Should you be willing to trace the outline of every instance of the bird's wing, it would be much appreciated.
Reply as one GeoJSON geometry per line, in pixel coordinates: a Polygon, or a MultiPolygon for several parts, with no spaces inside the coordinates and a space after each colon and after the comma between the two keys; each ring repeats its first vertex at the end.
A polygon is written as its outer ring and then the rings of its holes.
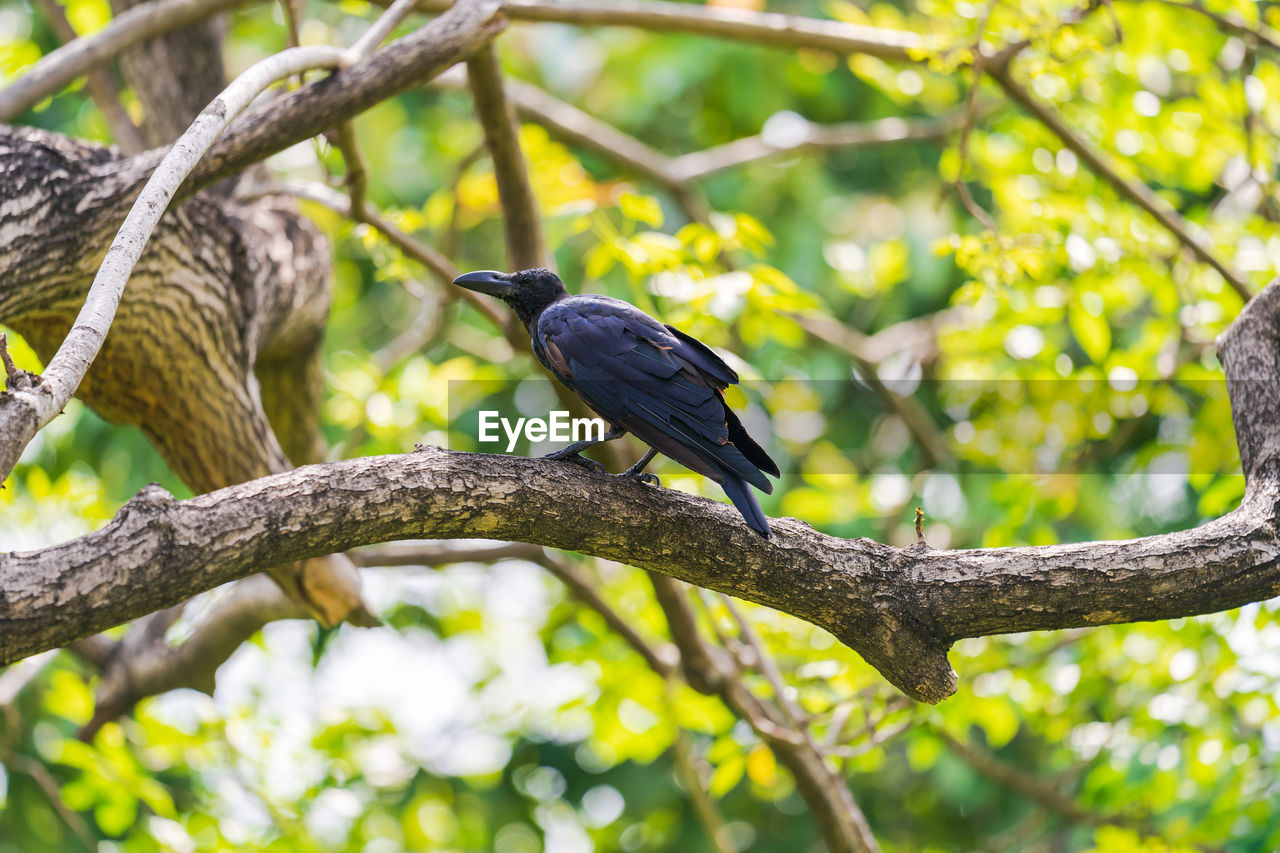
{"type": "Polygon", "coordinates": [[[661,324],[627,303],[602,297],[583,297],[562,300],[544,312],[535,331],[551,371],[573,388],[593,410],[684,465],[719,482],[729,472],[770,494],[772,486],[759,469],[777,471],[776,465],[747,435],[724,402],[720,390],[738,377],[710,348],[661,324]],[[765,460],[765,466],[749,457],[734,439],[740,435],[750,445],[747,453],[765,460]]]}

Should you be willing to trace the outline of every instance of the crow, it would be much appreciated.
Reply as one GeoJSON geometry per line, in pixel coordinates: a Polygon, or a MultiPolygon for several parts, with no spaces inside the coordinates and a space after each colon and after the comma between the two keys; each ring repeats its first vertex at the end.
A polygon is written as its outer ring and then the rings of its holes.
{"type": "Polygon", "coordinates": [[[576,442],[544,458],[573,460],[599,469],[598,464],[577,455],[590,446],[631,433],[651,447],[639,461],[620,476],[656,483],[658,478],[643,471],[658,451],[720,484],[749,527],[769,539],[771,529],[748,485],[771,495],[773,485],[764,475],[780,476],[778,466],[749,435],[723,398],[722,389],[739,381],[738,374],[707,346],[672,326],[665,325],[626,302],[598,294],[569,295],[557,274],[541,268],[507,273],[486,270],[466,273],[453,281],[463,288],[497,297],[513,309],[530,334],[532,350],[541,364],[612,426],[601,440],[576,442]]]}

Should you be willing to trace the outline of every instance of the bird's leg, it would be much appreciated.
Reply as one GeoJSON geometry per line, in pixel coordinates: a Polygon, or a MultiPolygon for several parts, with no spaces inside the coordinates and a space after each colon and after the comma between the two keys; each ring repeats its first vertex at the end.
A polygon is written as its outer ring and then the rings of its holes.
{"type": "Polygon", "coordinates": [[[580,456],[582,451],[599,444],[619,438],[626,434],[626,430],[618,427],[613,427],[601,439],[585,440],[573,443],[561,449],[545,455],[542,459],[570,461],[598,472],[604,472],[604,467],[599,462],[580,456]]]}
{"type": "Polygon", "coordinates": [[[657,449],[650,448],[639,461],[618,476],[636,480],[642,483],[648,483],[657,486],[661,485],[657,475],[643,471],[657,454],[657,449]]]}

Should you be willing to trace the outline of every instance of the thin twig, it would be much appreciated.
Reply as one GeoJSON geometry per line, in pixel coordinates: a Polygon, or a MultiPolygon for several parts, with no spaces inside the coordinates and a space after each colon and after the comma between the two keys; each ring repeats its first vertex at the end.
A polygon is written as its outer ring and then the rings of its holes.
{"type": "Polygon", "coordinates": [[[897,394],[880,379],[877,365],[865,356],[862,343],[865,338],[829,319],[812,315],[789,314],[812,337],[844,350],[858,367],[858,376],[902,421],[912,435],[922,454],[921,467],[926,468],[949,463],[952,457],[945,440],[927,412],[916,398],[897,394]]]}
{"type": "Polygon", "coordinates": [[[743,683],[733,670],[735,661],[723,648],[712,645],[701,635],[683,583],[651,573],[656,597],[666,616],[672,637],[680,651],[682,670],[688,683],[699,692],[717,695],[769,745],[780,762],[790,770],[802,795],[815,816],[829,850],[873,853],[880,849],[866,820],[845,783],[833,775],[822,754],[806,733],[787,728],[774,719],[770,711],[743,683]]]}
{"type": "Polygon", "coordinates": [[[82,816],[67,805],[61,794],[61,788],[57,780],[41,762],[29,756],[23,755],[14,755],[5,762],[11,767],[26,774],[37,784],[57,814],[88,852],[92,853],[100,848],[97,841],[82,816]]]}
{"type": "Polygon", "coordinates": [[[799,708],[783,680],[776,663],[752,625],[730,597],[721,593],[720,598],[735,620],[741,636],[754,652],[758,668],[766,677],[791,729],[799,731],[803,728],[804,712],[799,708]]]}
{"type": "Polygon", "coordinates": [[[625,618],[606,602],[595,586],[579,568],[568,560],[545,549],[539,549],[539,554],[532,559],[564,583],[575,596],[598,613],[615,633],[619,634],[646,662],[654,672],[665,677],[676,671],[679,665],[679,656],[675,648],[668,645],[656,646],[643,638],[625,618]]]}
{"type": "Polygon", "coordinates": [[[1197,13],[1212,21],[1224,32],[1250,39],[1274,51],[1280,51],[1280,34],[1263,23],[1252,27],[1242,19],[1228,14],[1217,13],[1198,0],[1187,2],[1180,0],[1156,0],[1154,1],[1170,7],[1197,13]]]}
{"type": "Polygon", "coordinates": [[[366,208],[368,176],[367,164],[361,152],[355,132],[353,121],[347,121],[339,125],[335,135],[335,143],[341,154],[346,165],[345,185],[347,192],[350,217],[359,221],[367,221],[366,208]]]}
{"type": "MultiPolygon", "coordinates": [[[[694,812],[706,835],[715,853],[737,853],[727,833],[724,820],[708,791],[698,770],[689,732],[682,727],[677,727],[673,745],[677,773],[693,805],[694,812]]],[[[667,699],[669,707],[675,707],[673,679],[667,679],[667,699]]]]}
{"type": "Polygon", "coordinates": [[[1058,137],[1067,148],[1071,150],[1118,193],[1148,213],[1199,259],[1219,272],[1236,293],[1246,302],[1253,298],[1253,292],[1245,278],[1222,261],[1205,245],[1202,239],[1192,233],[1191,226],[1176,210],[1141,181],[1130,181],[1120,175],[1107,159],[1069,126],[1055,110],[1036,99],[1024,86],[1014,80],[1009,70],[1003,67],[987,68],[987,75],[1001,86],[1007,95],[1058,137]]]}
{"type": "Polygon", "coordinates": [[[839,124],[819,124],[797,116],[790,119],[793,126],[787,129],[787,141],[779,141],[764,133],[738,139],[731,142],[676,157],[670,162],[670,171],[675,179],[681,181],[700,179],[713,174],[743,165],[797,153],[833,149],[855,149],[888,145],[906,142],[937,140],[959,128],[967,113],[954,112],[935,118],[920,117],[912,118],[892,117],[866,122],[851,122],[839,124]]]}
{"type": "MultiPolygon", "coordinates": [[[[366,202],[362,217],[353,217],[349,197],[319,183],[303,184],[284,183],[270,192],[282,192],[319,203],[341,215],[369,225],[385,237],[407,255],[430,271],[443,284],[449,283],[461,273],[447,257],[427,244],[402,231],[366,202]]],[[[445,292],[465,300],[501,330],[512,329],[508,334],[509,342],[516,333],[510,321],[510,315],[499,310],[490,299],[486,299],[462,288],[453,288],[445,292]]],[[[523,345],[528,341],[516,336],[515,341],[523,345]]]]}
{"type": "Polygon", "coordinates": [[[501,200],[509,266],[514,270],[546,266],[546,250],[543,242],[541,221],[518,136],[518,126],[514,110],[505,94],[502,72],[496,48],[491,44],[480,49],[467,60],[468,81],[472,92],[477,116],[483,129],[501,200]]]}
{"type": "Polygon", "coordinates": [[[963,122],[958,141],[959,164],[957,176],[953,184],[964,206],[991,234],[999,234],[993,218],[973,197],[965,178],[965,173],[970,160],[969,140],[977,118],[977,97],[980,90],[984,63],[983,40],[995,2],[989,3],[979,24],[973,50],[972,79],[967,96],[963,122]]]}
{"type": "Polygon", "coordinates": [[[7,333],[0,333],[0,359],[3,363],[6,381],[6,389],[11,390],[28,390],[41,379],[38,375],[30,373],[17,367],[8,351],[7,340],[7,333]]]}
{"type": "Polygon", "coordinates": [[[1082,807],[1072,798],[1052,786],[1012,765],[1002,761],[981,748],[966,742],[938,727],[930,727],[934,734],[959,758],[984,777],[1074,822],[1095,826],[1108,825],[1125,826],[1147,830],[1146,822],[1118,815],[1101,814],[1082,807]]]}

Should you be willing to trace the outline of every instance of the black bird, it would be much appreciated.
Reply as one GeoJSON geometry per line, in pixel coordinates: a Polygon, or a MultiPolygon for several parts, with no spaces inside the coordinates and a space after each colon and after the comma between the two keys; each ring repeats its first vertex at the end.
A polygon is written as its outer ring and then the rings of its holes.
{"type": "MultiPolygon", "coordinates": [[[[770,526],[747,484],[772,494],[772,484],[763,474],[780,475],[777,465],[749,435],[723,398],[722,389],[739,381],[738,375],[707,346],[671,326],[663,324],[624,301],[597,294],[568,295],[560,277],[545,268],[514,272],[480,271],[467,273],[453,280],[456,285],[499,298],[511,307],[529,331],[534,355],[556,377],[613,427],[602,440],[614,440],[629,431],[652,448],[622,476],[657,482],[643,470],[658,451],[719,483],[750,527],[766,538],[771,536],[770,526]]],[[[595,465],[577,454],[600,441],[580,441],[547,456],[595,465]]]]}

